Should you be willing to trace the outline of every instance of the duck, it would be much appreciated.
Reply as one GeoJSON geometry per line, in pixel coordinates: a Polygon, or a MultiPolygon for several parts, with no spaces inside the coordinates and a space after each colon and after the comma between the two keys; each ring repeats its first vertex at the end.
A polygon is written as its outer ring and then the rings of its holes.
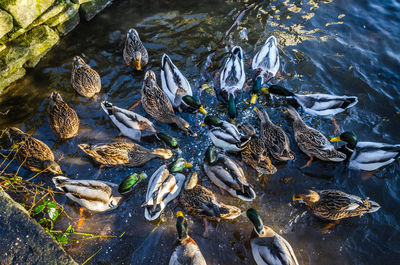
{"type": "Polygon", "coordinates": [[[306,125],[296,110],[292,106],[288,106],[286,111],[293,120],[294,120],[293,125],[295,140],[301,151],[311,158],[306,165],[302,168],[309,166],[314,158],[314,157],[319,159],[323,161],[336,162],[343,162],[346,158],[346,154],[336,150],[330,142],[322,133],[317,130],[306,125]]]}
{"type": "Polygon", "coordinates": [[[213,183],[220,188],[227,191],[233,196],[238,198],[244,201],[251,201],[255,199],[256,195],[252,187],[247,181],[244,173],[242,168],[235,162],[230,158],[223,154],[218,154],[214,145],[210,145],[207,149],[205,155],[205,162],[203,166],[206,174],[213,183]]]}
{"type": "Polygon", "coordinates": [[[263,144],[265,149],[270,153],[273,158],[279,161],[288,161],[294,159],[294,155],[291,153],[290,142],[288,137],[281,127],[277,126],[271,121],[267,112],[265,109],[253,108],[260,120],[260,139],[263,144]]]}
{"type": "Polygon", "coordinates": [[[64,176],[58,176],[51,178],[57,190],[63,191],[68,198],[85,209],[94,212],[103,212],[112,210],[118,207],[122,202],[125,195],[129,193],[136,184],[148,177],[144,172],[139,175],[135,173],[123,180],[120,185],[106,181],[94,180],[77,180],[68,178],[64,176]]]}
{"type": "Polygon", "coordinates": [[[180,112],[185,109],[197,110],[206,115],[208,113],[201,104],[199,100],[193,96],[192,89],[189,82],[181,72],[175,65],[167,54],[163,54],[161,62],[161,77],[162,89],[169,99],[174,108],[179,110],[180,112]]]}
{"type": "Polygon", "coordinates": [[[101,106],[105,113],[109,116],[112,121],[117,127],[120,130],[121,134],[133,140],[140,142],[154,139],[154,137],[161,140],[166,143],[169,147],[175,148],[179,145],[176,139],[164,133],[160,132],[156,129],[151,121],[144,117],[132,111],[126,109],[120,108],[107,101],[102,101],[101,106]]]}
{"type": "Polygon", "coordinates": [[[155,158],[159,158],[167,160],[171,158],[173,154],[170,149],[157,148],[157,149],[150,150],[138,144],[131,142],[115,142],[115,143],[92,145],[86,144],[79,144],[78,147],[92,158],[98,163],[105,166],[116,166],[120,165],[130,167],[137,167],[141,166],[145,164],[149,161],[155,158]]]}
{"type": "Polygon", "coordinates": [[[49,97],[48,116],[49,125],[56,137],[63,140],[72,138],[78,135],[79,125],[79,119],[77,114],[74,109],[69,106],[64,102],[62,96],[57,92],[53,91],[49,97]]]}
{"type": "Polygon", "coordinates": [[[234,46],[231,51],[228,58],[226,60],[223,68],[219,77],[220,94],[225,101],[228,102],[228,114],[232,122],[233,122],[237,115],[235,97],[243,87],[246,77],[244,69],[244,61],[242,48],[238,46],[234,46]]]}
{"type": "Polygon", "coordinates": [[[153,71],[149,70],[146,72],[141,92],[141,102],[144,109],[148,114],[158,121],[163,123],[172,124],[176,124],[180,129],[184,131],[190,135],[195,136],[195,134],[191,131],[190,126],[188,122],[182,118],[175,115],[172,104],[166,94],[161,90],[157,84],[155,75],[153,71]]]}
{"type": "Polygon", "coordinates": [[[275,77],[279,69],[280,65],[279,51],[276,38],[274,36],[270,36],[266,41],[259,51],[257,52],[252,61],[252,69],[254,72],[254,78],[255,82],[252,88],[252,95],[250,103],[254,104],[256,103],[257,95],[261,90],[262,85],[270,81],[274,77],[275,77]]]}
{"type": "Polygon", "coordinates": [[[297,201],[305,204],[314,215],[323,219],[331,221],[336,221],[345,218],[360,216],[366,213],[373,213],[380,209],[380,205],[368,198],[362,199],[356,195],[348,194],[340,190],[329,189],[325,190],[321,190],[317,191],[313,190],[309,190],[304,193],[295,195],[293,197],[293,201],[297,201]]]}
{"type": "Polygon", "coordinates": [[[338,136],[330,139],[331,142],[345,141],[347,143],[339,149],[346,153],[349,160],[349,168],[358,170],[369,171],[374,171],[379,169],[395,161],[400,155],[400,144],[390,144],[375,142],[359,142],[357,136],[352,132],[347,131],[342,133],[338,136]]]}
{"type": "Polygon", "coordinates": [[[273,229],[269,227],[264,225],[260,214],[253,208],[247,209],[246,215],[250,220],[254,227],[250,240],[251,244],[252,255],[257,265],[297,265],[299,264],[296,257],[292,247],[287,240],[274,231],[273,229]]]}
{"type": "Polygon", "coordinates": [[[254,127],[249,123],[245,123],[237,127],[251,137],[249,144],[247,144],[245,148],[241,153],[242,160],[247,164],[258,172],[259,176],[264,175],[271,175],[277,172],[277,168],[273,165],[270,159],[267,154],[267,152],[264,147],[262,140],[257,136],[254,127]]]}
{"type": "Polygon", "coordinates": [[[305,112],[315,116],[332,116],[342,112],[354,106],[358,103],[358,97],[354,96],[342,96],[327,94],[318,93],[314,94],[295,94],[283,87],[278,85],[272,85],[266,89],[262,89],[262,92],[267,93],[276,94],[274,95],[284,96],[289,98],[289,103],[295,107],[301,106],[304,111],[305,112]]]}
{"type": "Polygon", "coordinates": [[[176,228],[178,233],[178,240],[177,245],[174,250],[169,261],[169,265],[205,265],[207,264],[197,244],[188,234],[188,224],[187,220],[182,211],[178,211],[176,214],[177,218],[176,228]]]}
{"type": "Polygon", "coordinates": [[[205,218],[212,221],[218,221],[218,222],[222,219],[235,219],[241,215],[241,210],[235,206],[227,205],[221,202],[218,202],[216,197],[214,193],[210,190],[199,184],[198,183],[198,176],[197,172],[193,172],[190,177],[185,180],[184,188],[179,197],[179,201],[189,214],[201,218],[205,218]]]}
{"type": "Polygon", "coordinates": [[[58,175],[62,174],[62,171],[55,159],[54,155],[51,149],[43,142],[27,134],[21,130],[15,127],[10,127],[7,131],[8,137],[13,149],[16,149],[16,158],[19,163],[25,168],[31,171],[36,172],[46,172],[54,175],[58,175]]]}
{"type": "Polygon", "coordinates": [[[101,80],[100,75],[87,64],[85,62],[81,57],[75,56],[73,59],[73,66],[72,70],[71,83],[76,92],[82,96],[90,98],[94,96],[95,94],[100,92],[101,88],[101,80]]]}
{"type": "Polygon", "coordinates": [[[184,159],[180,158],[168,166],[164,165],[160,166],[153,174],[149,180],[146,195],[145,201],[142,205],[145,209],[145,218],[150,221],[152,221],[158,218],[168,203],[179,195],[185,180],[185,176],[180,173],[175,173],[182,170],[187,167],[191,167],[191,164],[184,159]]]}
{"type": "Polygon", "coordinates": [[[123,57],[127,66],[131,67],[136,70],[140,70],[145,66],[147,65],[148,61],[148,53],[146,49],[140,39],[138,32],[133,28],[132,28],[127,31],[126,39],[123,51],[123,57]]]}
{"type": "Polygon", "coordinates": [[[239,152],[243,150],[249,142],[251,138],[250,136],[240,133],[236,126],[228,122],[221,120],[218,116],[212,115],[207,115],[204,120],[203,125],[208,125],[210,128],[208,135],[214,145],[220,148],[229,152],[239,152]]]}

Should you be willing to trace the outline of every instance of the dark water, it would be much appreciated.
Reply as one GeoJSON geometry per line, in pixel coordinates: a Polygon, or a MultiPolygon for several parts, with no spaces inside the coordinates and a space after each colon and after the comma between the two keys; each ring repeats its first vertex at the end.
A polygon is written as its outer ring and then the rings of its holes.
{"type": "MultiPolygon", "coordinates": [[[[68,177],[80,179],[94,179],[99,168],[77,148],[77,144],[108,142],[118,138],[119,132],[100,108],[100,102],[106,99],[125,109],[139,100],[144,73],[137,73],[123,64],[122,47],[125,33],[131,26],[137,29],[150,55],[149,67],[159,75],[161,54],[167,53],[187,77],[194,89],[206,83],[211,85],[214,72],[221,68],[226,52],[236,44],[244,49],[246,60],[251,58],[263,42],[272,34],[278,38],[281,60],[281,77],[272,82],[303,92],[317,92],[358,96],[360,102],[354,108],[336,116],[342,130],[354,130],[361,140],[395,143],[400,143],[400,89],[400,58],[398,54],[400,39],[400,3],[396,1],[342,1],[265,1],[249,12],[226,40],[206,70],[206,63],[225,31],[230,27],[237,12],[243,8],[244,3],[217,1],[186,1],[117,1],[89,23],[82,23],[42,60],[36,69],[28,74],[0,98],[0,111],[11,110],[0,121],[1,129],[11,126],[19,127],[47,143],[61,160],[61,167],[68,177]],[[47,123],[47,96],[56,89],[77,112],[81,120],[79,136],[66,142],[57,141],[47,123]],[[102,92],[94,99],[86,99],[76,94],[70,84],[71,64],[74,55],[80,55],[102,76],[102,92]]],[[[276,163],[279,172],[269,177],[257,178],[254,170],[246,169],[249,182],[254,186],[258,197],[254,202],[248,203],[220,193],[201,172],[204,151],[209,142],[204,129],[199,127],[202,117],[184,113],[183,117],[191,123],[200,136],[194,139],[167,125],[156,123],[161,128],[178,138],[182,147],[182,156],[188,159],[200,173],[200,182],[216,192],[221,201],[239,206],[243,211],[252,206],[260,211],[266,224],[285,237],[292,244],[300,264],[399,264],[400,256],[399,165],[398,161],[367,179],[360,172],[347,170],[344,164],[332,164],[315,161],[308,169],[299,169],[309,158],[300,152],[293,140],[291,122],[280,110],[282,101],[262,96],[260,103],[267,106],[271,119],[279,123],[289,135],[296,159],[288,163],[276,163]],[[333,188],[364,197],[368,196],[383,206],[378,212],[358,218],[344,220],[325,235],[322,229],[326,224],[291,202],[291,195],[311,187],[319,189],[333,188]]],[[[178,204],[171,203],[164,212],[161,223],[146,222],[141,204],[145,200],[146,182],[140,184],[130,198],[116,210],[108,213],[91,215],[87,213],[82,232],[119,235],[125,233],[121,238],[82,241],[68,245],[66,249],[79,263],[101,249],[91,260],[92,264],[167,264],[176,238],[174,213],[181,208],[178,204]]],[[[252,228],[245,216],[232,221],[211,224],[208,238],[203,238],[204,225],[201,219],[190,218],[190,234],[198,244],[209,264],[253,264],[248,238],[252,228]]],[[[140,169],[118,168],[103,169],[98,179],[118,182],[131,173],[144,170],[150,176],[164,161],[154,160],[140,169]]],[[[306,115],[304,119],[328,136],[334,136],[331,120],[306,115]]],[[[214,95],[203,92],[201,98],[209,111],[226,117],[225,108],[217,103],[214,95]]],[[[250,101],[247,93],[239,104],[239,123],[244,119],[259,125],[253,111],[242,101],[250,101]]],[[[79,214],[78,206],[61,195],[56,199],[64,205],[69,216],[76,222],[79,214]]],[[[65,229],[70,220],[63,216],[55,228],[65,229]]],[[[21,175],[27,178],[33,173],[21,170],[21,175]]],[[[141,105],[134,110],[145,116],[141,105]]],[[[51,182],[42,175],[38,182],[51,182]]],[[[14,170],[19,165],[12,163],[14,170]]],[[[144,144],[150,148],[156,145],[144,144]]]]}

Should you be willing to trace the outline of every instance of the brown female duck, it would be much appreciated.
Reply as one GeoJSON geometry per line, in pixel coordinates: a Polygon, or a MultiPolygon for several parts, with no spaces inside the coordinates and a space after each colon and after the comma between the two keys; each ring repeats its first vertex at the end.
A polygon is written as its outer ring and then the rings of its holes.
{"type": "Polygon", "coordinates": [[[85,62],[81,57],[75,56],[73,59],[73,66],[71,79],[71,83],[74,89],[82,96],[90,98],[100,91],[101,87],[101,79],[98,73],[94,70],[87,64],[85,62]]]}
{"type": "Polygon", "coordinates": [[[49,119],[48,117],[50,127],[57,138],[64,139],[68,139],[74,137],[78,135],[79,125],[79,119],[76,113],[68,104],[64,102],[60,94],[56,92],[52,92],[49,98],[49,104],[48,111],[49,119]]]}

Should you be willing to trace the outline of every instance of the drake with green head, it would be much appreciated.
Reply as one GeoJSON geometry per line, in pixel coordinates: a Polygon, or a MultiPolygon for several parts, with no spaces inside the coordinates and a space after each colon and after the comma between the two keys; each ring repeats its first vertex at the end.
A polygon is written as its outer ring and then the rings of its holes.
{"type": "Polygon", "coordinates": [[[251,244],[252,254],[255,261],[257,265],[297,265],[299,264],[292,248],[288,241],[274,231],[269,227],[264,225],[261,216],[255,209],[251,208],[247,210],[246,215],[254,225],[254,230],[251,236],[251,244]]]}
{"type": "Polygon", "coordinates": [[[207,112],[203,107],[200,102],[197,98],[193,97],[192,89],[189,82],[177,67],[173,63],[169,56],[166,54],[164,54],[161,61],[161,75],[162,89],[167,96],[170,100],[174,108],[181,111],[185,108],[194,110],[198,110],[204,114],[207,114],[207,112]]]}
{"type": "Polygon", "coordinates": [[[150,221],[157,219],[168,203],[179,195],[180,192],[185,180],[185,176],[183,174],[177,173],[187,167],[191,167],[191,164],[184,159],[180,158],[168,166],[164,165],[154,172],[149,181],[146,194],[146,200],[142,205],[145,209],[145,218],[150,221]]]}
{"type": "Polygon", "coordinates": [[[219,80],[221,96],[228,102],[228,113],[232,122],[236,117],[237,115],[235,98],[238,93],[243,87],[246,78],[245,75],[243,59],[243,50],[238,46],[233,47],[229,56],[225,63],[220,75],[220,80],[219,80]]]}
{"type": "Polygon", "coordinates": [[[218,117],[213,115],[207,115],[204,120],[204,124],[208,125],[210,128],[208,135],[212,141],[214,145],[223,149],[227,151],[234,152],[239,152],[243,150],[249,142],[251,138],[250,136],[241,134],[238,130],[236,126],[228,122],[222,120],[218,117]]]}
{"type": "Polygon", "coordinates": [[[229,192],[233,196],[245,201],[251,201],[255,199],[256,195],[252,187],[247,181],[246,177],[242,168],[230,158],[223,154],[218,154],[216,149],[214,145],[210,145],[206,150],[205,157],[204,170],[206,174],[215,185],[229,192]]]}
{"type": "Polygon", "coordinates": [[[254,57],[252,61],[252,68],[254,72],[255,82],[252,88],[252,95],[250,103],[252,104],[256,103],[257,95],[261,90],[262,85],[270,81],[277,73],[280,67],[279,52],[276,39],[274,36],[270,36],[262,47],[257,53],[254,57]]]}
{"type": "Polygon", "coordinates": [[[169,265],[206,265],[206,262],[197,244],[188,234],[188,223],[186,218],[182,212],[178,211],[176,214],[177,218],[176,228],[178,233],[178,243],[175,249],[170,258],[169,265]]]}
{"type": "Polygon", "coordinates": [[[400,144],[395,145],[383,143],[373,142],[359,142],[357,136],[352,132],[345,132],[338,136],[330,139],[331,142],[344,141],[347,143],[339,149],[346,153],[349,160],[349,168],[360,170],[369,171],[373,171],[385,166],[395,161],[400,155],[400,144]]]}

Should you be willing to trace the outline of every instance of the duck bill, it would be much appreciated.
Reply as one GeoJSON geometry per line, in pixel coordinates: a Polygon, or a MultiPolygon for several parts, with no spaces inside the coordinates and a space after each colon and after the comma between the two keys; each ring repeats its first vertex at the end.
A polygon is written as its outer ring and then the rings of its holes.
{"type": "Polygon", "coordinates": [[[253,93],[250,101],[251,104],[255,104],[256,103],[257,95],[258,94],[253,93]]]}
{"type": "Polygon", "coordinates": [[[207,115],[208,112],[202,107],[204,106],[200,106],[198,110],[199,110],[202,114],[207,115]]]}
{"type": "Polygon", "coordinates": [[[292,200],[295,201],[301,201],[302,200],[302,196],[298,195],[293,195],[292,200]]]}
{"type": "Polygon", "coordinates": [[[185,164],[185,168],[191,168],[192,166],[193,165],[189,162],[186,162],[185,164]]]}
{"type": "Polygon", "coordinates": [[[330,142],[337,142],[341,141],[341,140],[340,136],[336,136],[338,137],[334,137],[330,139],[330,142]]]}
{"type": "Polygon", "coordinates": [[[141,70],[141,61],[139,60],[135,60],[135,65],[136,65],[135,69],[137,70],[141,70]]]}
{"type": "Polygon", "coordinates": [[[268,94],[269,93],[269,89],[267,88],[261,88],[261,92],[268,94]]]}

